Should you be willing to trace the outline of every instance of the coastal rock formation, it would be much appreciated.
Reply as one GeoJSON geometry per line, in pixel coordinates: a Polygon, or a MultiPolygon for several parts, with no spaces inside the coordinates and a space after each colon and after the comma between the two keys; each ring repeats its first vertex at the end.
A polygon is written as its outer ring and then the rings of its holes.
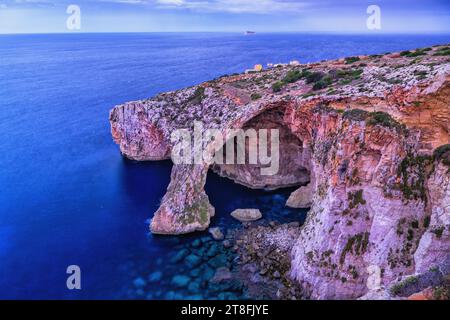
{"type": "Polygon", "coordinates": [[[257,209],[237,209],[231,213],[231,216],[236,219],[242,222],[250,222],[258,220],[262,218],[262,213],[257,209]]]}
{"type": "MultiPolygon", "coordinates": [[[[224,135],[228,129],[278,129],[280,144],[279,171],[273,175],[261,174],[265,163],[228,164],[174,164],[168,190],[151,222],[151,232],[163,234],[180,234],[207,229],[214,210],[204,190],[207,172],[211,169],[223,176],[250,188],[271,189],[298,186],[288,203],[292,207],[312,206],[290,253],[290,277],[302,285],[303,292],[313,299],[336,299],[378,295],[383,298],[394,282],[408,275],[420,274],[450,259],[450,140],[450,73],[449,46],[436,46],[402,53],[356,57],[305,65],[286,65],[256,73],[225,76],[198,86],[159,95],[151,99],[117,106],[111,111],[110,118],[113,137],[124,156],[137,161],[169,159],[176,143],[170,136],[177,128],[195,132],[196,121],[203,123],[200,131],[203,135],[207,129],[216,129],[224,135]]],[[[224,151],[224,141],[213,140],[202,146],[209,155],[224,151]]]]}
{"type": "Polygon", "coordinates": [[[291,194],[286,204],[288,207],[295,208],[310,208],[312,205],[313,192],[311,183],[306,186],[303,186],[291,194]]]}
{"type": "Polygon", "coordinates": [[[204,186],[206,182],[207,167],[200,165],[178,165],[173,168],[171,176],[171,180],[166,194],[163,198],[159,208],[151,222],[151,231],[156,234],[181,234],[205,230],[209,227],[210,219],[215,213],[214,207],[210,203],[208,198],[204,190],[204,186]]]}

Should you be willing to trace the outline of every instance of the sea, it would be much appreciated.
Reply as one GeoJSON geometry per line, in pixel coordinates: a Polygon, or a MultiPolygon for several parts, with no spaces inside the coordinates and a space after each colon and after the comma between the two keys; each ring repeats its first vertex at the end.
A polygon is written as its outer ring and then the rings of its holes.
{"type": "MultiPolygon", "coordinates": [[[[207,232],[178,237],[151,235],[148,224],[168,186],[171,168],[171,162],[138,163],[124,159],[111,138],[108,114],[115,105],[194,85],[223,75],[242,72],[256,64],[283,63],[295,60],[305,63],[363,54],[378,54],[440,44],[450,43],[450,35],[339,35],[287,33],[246,35],[235,33],[95,33],[87,34],[0,35],[0,299],[249,299],[245,288],[238,283],[228,286],[214,286],[209,282],[218,267],[233,268],[236,256],[220,242],[213,241],[207,232]],[[69,289],[67,268],[74,265],[80,269],[80,289],[69,289]]],[[[229,215],[236,208],[259,208],[264,216],[264,221],[303,222],[308,211],[285,208],[284,204],[292,189],[275,191],[251,190],[210,173],[205,190],[217,211],[211,225],[220,227],[225,232],[243,227],[229,215]]]]}

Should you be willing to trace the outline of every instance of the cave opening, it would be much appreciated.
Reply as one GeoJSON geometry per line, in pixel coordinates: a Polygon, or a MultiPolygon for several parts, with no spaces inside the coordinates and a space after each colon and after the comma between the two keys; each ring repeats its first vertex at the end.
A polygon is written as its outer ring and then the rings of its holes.
{"type": "MultiPolygon", "coordinates": [[[[310,153],[304,151],[303,143],[290,129],[284,119],[284,107],[270,109],[253,118],[243,126],[242,130],[253,129],[257,130],[262,129],[279,129],[279,171],[273,175],[261,175],[262,164],[250,164],[248,154],[248,139],[245,146],[246,151],[245,164],[213,164],[209,171],[205,189],[210,199],[211,203],[216,209],[216,216],[211,222],[212,227],[233,221],[229,214],[236,209],[258,209],[262,212],[265,221],[275,221],[281,223],[299,222],[300,224],[304,223],[308,209],[298,209],[286,207],[286,203],[290,195],[300,187],[307,185],[310,181],[310,153]]],[[[222,152],[226,159],[226,150],[225,146],[218,152],[222,152]]],[[[237,143],[236,138],[233,143],[237,143]]]]}
{"type": "MultiPolygon", "coordinates": [[[[245,142],[245,164],[215,164],[210,168],[220,176],[228,178],[237,183],[252,189],[257,189],[274,190],[307,185],[310,181],[310,153],[303,149],[303,143],[290,129],[284,121],[284,108],[272,108],[253,118],[244,125],[242,129],[246,131],[253,128],[257,133],[261,130],[268,130],[277,129],[279,137],[279,147],[278,145],[279,161],[278,170],[272,174],[266,175],[262,174],[260,169],[268,166],[260,163],[254,164],[249,163],[249,138],[245,142]]],[[[219,152],[223,153],[225,159],[227,151],[224,146],[219,152]]],[[[233,137],[235,146],[235,150],[239,148],[237,145],[237,139],[233,137]]],[[[273,157],[273,147],[270,151],[273,157]]]]}

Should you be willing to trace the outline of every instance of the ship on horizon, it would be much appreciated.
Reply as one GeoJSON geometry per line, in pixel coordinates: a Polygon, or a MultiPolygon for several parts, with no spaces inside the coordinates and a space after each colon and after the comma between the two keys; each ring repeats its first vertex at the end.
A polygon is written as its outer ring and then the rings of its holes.
{"type": "Polygon", "coordinates": [[[257,33],[254,31],[245,31],[245,35],[254,35],[257,33]]]}

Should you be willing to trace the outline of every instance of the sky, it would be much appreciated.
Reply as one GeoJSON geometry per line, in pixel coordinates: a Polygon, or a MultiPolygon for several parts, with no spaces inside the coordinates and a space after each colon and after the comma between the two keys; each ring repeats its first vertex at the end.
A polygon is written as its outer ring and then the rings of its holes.
{"type": "Polygon", "coordinates": [[[242,32],[248,30],[259,32],[307,32],[342,33],[450,33],[450,0],[343,0],[339,1],[323,0],[145,0],[0,0],[0,33],[37,33],[82,32],[242,32]],[[370,15],[366,12],[369,5],[377,5],[380,9],[380,29],[368,29],[366,22],[370,15]],[[67,13],[68,5],[76,5],[80,10],[79,28],[67,28],[67,18],[71,19],[71,13],[67,13]]]}

